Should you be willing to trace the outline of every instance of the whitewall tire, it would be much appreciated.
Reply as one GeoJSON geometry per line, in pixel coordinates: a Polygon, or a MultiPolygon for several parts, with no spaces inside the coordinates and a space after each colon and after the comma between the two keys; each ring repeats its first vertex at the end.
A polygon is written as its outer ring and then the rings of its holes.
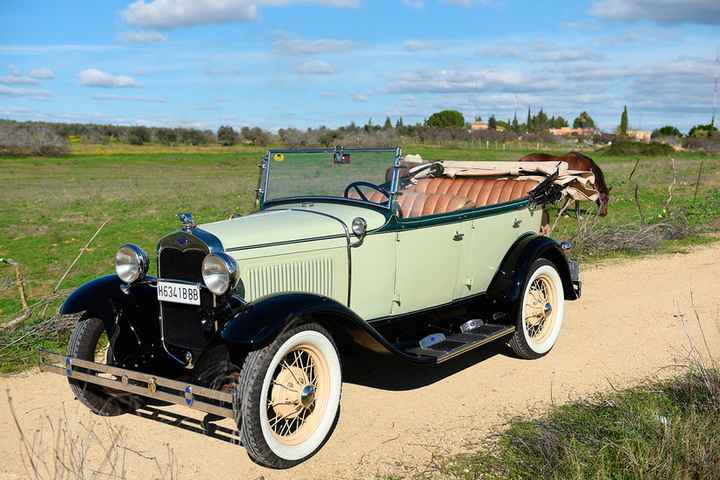
{"type": "Polygon", "coordinates": [[[309,458],[321,447],[333,431],[338,417],[342,385],[341,364],[337,350],[330,334],[318,324],[305,324],[280,334],[270,345],[249,354],[243,366],[235,407],[236,419],[241,427],[243,444],[252,460],[262,465],[273,468],[288,468],[309,458]]]}
{"type": "Polygon", "coordinates": [[[531,359],[538,358],[548,353],[556,343],[560,332],[564,316],[564,293],[562,280],[554,264],[547,259],[538,259],[532,265],[523,287],[523,292],[516,308],[516,330],[510,342],[510,346],[517,355],[523,358],[531,359]]]}

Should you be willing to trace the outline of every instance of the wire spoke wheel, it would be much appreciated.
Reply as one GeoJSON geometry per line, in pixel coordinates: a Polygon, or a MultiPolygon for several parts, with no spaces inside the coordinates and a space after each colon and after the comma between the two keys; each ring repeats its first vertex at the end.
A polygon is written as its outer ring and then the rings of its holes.
{"type": "Polygon", "coordinates": [[[516,330],[510,342],[510,346],[516,354],[522,358],[533,359],[544,355],[551,350],[557,340],[564,316],[564,293],[562,280],[555,265],[547,259],[541,258],[534,262],[528,272],[522,296],[518,300],[518,304],[516,312],[516,330]]]}
{"type": "Polygon", "coordinates": [[[556,317],[556,311],[553,307],[557,304],[557,297],[558,293],[552,280],[547,274],[541,274],[535,278],[529,286],[528,293],[525,300],[523,320],[527,329],[528,335],[532,340],[541,343],[545,340],[548,334],[552,329],[553,323],[556,317]]]}
{"type": "Polygon", "coordinates": [[[315,430],[326,409],[329,392],[329,382],[328,367],[322,354],[313,345],[301,344],[287,352],[276,368],[272,378],[266,404],[267,417],[273,436],[280,442],[286,445],[296,445],[305,441],[315,430]]]}

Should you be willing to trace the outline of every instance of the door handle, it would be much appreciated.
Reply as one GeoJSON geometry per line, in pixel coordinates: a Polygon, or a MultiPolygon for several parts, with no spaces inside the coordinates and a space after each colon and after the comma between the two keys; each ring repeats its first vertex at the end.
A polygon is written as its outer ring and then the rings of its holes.
{"type": "Polygon", "coordinates": [[[465,234],[458,232],[457,231],[453,238],[453,241],[459,241],[463,240],[465,234]]]}

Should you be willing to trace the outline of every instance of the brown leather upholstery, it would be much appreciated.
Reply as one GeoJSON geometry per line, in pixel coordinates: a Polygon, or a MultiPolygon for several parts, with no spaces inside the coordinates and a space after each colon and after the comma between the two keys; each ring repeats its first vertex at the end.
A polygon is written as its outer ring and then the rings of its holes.
{"type": "MultiPolygon", "coordinates": [[[[399,193],[397,200],[403,218],[417,217],[449,212],[462,209],[473,208],[474,204],[466,197],[437,193],[431,193],[429,194],[405,190],[399,193]]],[[[368,200],[379,203],[387,200],[383,194],[377,192],[370,192],[366,193],[368,200]]],[[[351,192],[350,198],[359,198],[355,192],[351,192]]]]}
{"type": "Polygon", "coordinates": [[[404,191],[397,197],[401,212],[404,218],[417,217],[443,213],[475,207],[468,197],[438,193],[424,193],[409,191],[404,191]]]}
{"type": "Polygon", "coordinates": [[[454,178],[432,178],[420,179],[417,184],[408,187],[407,191],[420,192],[432,194],[448,194],[467,198],[477,207],[506,202],[526,197],[529,191],[537,185],[536,181],[532,180],[502,179],[494,177],[456,177],[454,178]]]}

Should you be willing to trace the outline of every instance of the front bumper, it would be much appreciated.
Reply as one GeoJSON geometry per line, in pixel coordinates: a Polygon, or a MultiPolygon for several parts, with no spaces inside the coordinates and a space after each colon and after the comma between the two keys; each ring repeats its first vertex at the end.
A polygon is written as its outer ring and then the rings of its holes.
{"type": "Polygon", "coordinates": [[[116,392],[124,392],[155,399],[170,403],[184,406],[207,413],[227,418],[234,418],[233,406],[233,394],[135,371],[84,360],[74,357],[62,355],[40,349],[40,370],[61,375],[81,381],[98,385],[107,389],[109,394],[116,392]],[[110,376],[97,376],[103,373],[110,376]]]}
{"type": "Polygon", "coordinates": [[[580,268],[579,261],[575,260],[568,260],[569,271],[573,287],[575,291],[576,298],[580,299],[582,291],[582,283],[580,279],[580,268]]]}

